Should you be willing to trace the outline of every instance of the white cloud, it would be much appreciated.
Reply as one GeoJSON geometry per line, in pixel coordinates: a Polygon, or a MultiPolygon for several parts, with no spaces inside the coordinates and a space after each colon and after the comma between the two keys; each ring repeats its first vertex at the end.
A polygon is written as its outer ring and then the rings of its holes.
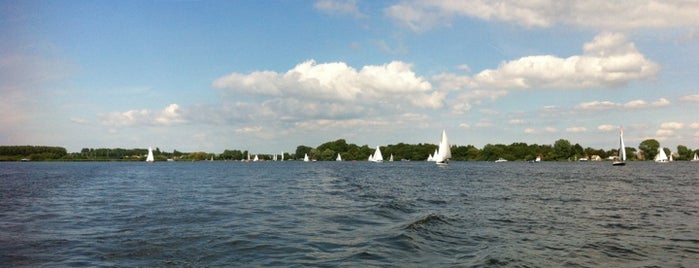
{"type": "Polygon", "coordinates": [[[597,127],[598,130],[606,132],[616,130],[617,128],[617,126],[609,125],[610,124],[605,124],[597,127]]]}
{"type": "Polygon", "coordinates": [[[242,127],[235,130],[236,133],[247,133],[245,134],[254,133],[259,133],[264,129],[260,126],[244,126],[246,127],[242,127]]]}
{"type": "Polygon", "coordinates": [[[545,132],[554,133],[558,132],[558,129],[557,129],[553,127],[545,127],[544,130],[545,132]]]}
{"type": "Polygon", "coordinates": [[[403,25],[415,31],[423,31],[439,25],[450,25],[450,21],[456,17],[468,17],[491,21],[500,21],[509,22],[527,27],[533,27],[572,26],[581,28],[626,30],[644,28],[691,27],[698,25],[699,3],[692,1],[657,1],[653,0],[635,1],[578,0],[570,1],[540,0],[517,1],[513,0],[493,1],[484,0],[462,1],[438,0],[405,0],[385,9],[386,15],[403,25]]]}
{"type": "MultiPolygon", "coordinates": [[[[527,89],[575,89],[609,87],[617,87],[625,85],[633,81],[653,78],[659,71],[659,65],[649,60],[635,48],[634,44],[627,41],[623,34],[603,33],[595,37],[594,40],[583,45],[583,54],[564,58],[548,55],[530,56],[502,63],[497,69],[490,69],[484,70],[472,76],[449,73],[444,73],[432,76],[432,80],[438,85],[439,92],[459,91],[463,92],[448,102],[454,114],[462,114],[487,99],[494,100],[508,94],[508,90],[527,89]]],[[[651,105],[633,102],[623,105],[610,102],[593,102],[580,104],[578,109],[593,109],[602,110],[622,107],[633,108],[641,104],[651,107],[658,107],[670,104],[666,99],[661,99],[651,105]]]]}
{"type": "Polygon", "coordinates": [[[397,101],[402,105],[409,105],[426,108],[440,108],[443,104],[444,95],[433,90],[431,84],[425,79],[416,75],[411,69],[411,64],[397,61],[382,65],[367,65],[358,71],[342,62],[317,64],[314,60],[309,60],[282,74],[271,71],[260,71],[247,74],[234,73],[217,79],[212,83],[214,87],[227,90],[231,93],[240,93],[250,95],[300,99],[345,102],[376,103],[382,100],[397,101]],[[399,101],[408,101],[405,104],[399,101]]]}
{"type": "Polygon", "coordinates": [[[357,4],[357,0],[348,0],[344,1],[332,0],[319,0],[314,4],[314,8],[315,8],[326,13],[333,14],[349,15],[358,18],[362,18],[367,16],[358,10],[357,4]]]}
{"type": "Polygon", "coordinates": [[[699,129],[699,123],[695,123],[697,122],[689,124],[688,128],[689,127],[691,129],[699,129]]]}
{"type": "Polygon", "coordinates": [[[518,124],[522,124],[526,123],[526,121],[522,119],[511,119],[509,122],[509,124],[518,125],[518,124]]]}
{"type": "Polygon", "coordinates": [[[660,128],[665,129],[679,130],[684,128],[684,123],[678,122],[666,122],[661,124],[660,128]]]}
{"type": "Polygon", "coordinates": [[[600,111],[616,109],[647,109],[663,107],[669,106],[670,102],[665,98],[661,98],[656,101],[649,103],[643,100],[633,100],[626,103],[617,103],[609,101],[598,101],[584,102],[577,105],[575,109],[579,110],[592,111],[600,111]]]}
{"type": "Polygon", "coordinates": [[[657,130],[655,135],[661,137],[665,137],[674,135],[674,130],[670,129],[661,129],[657,130]]]}
{"type": "Polygon", "coordinates": [[[526,128],[524,129],[524,133],[528,134],[532,134],[551,133],[556,133],[560,131],[557,128],[549,126],[547,126],[540,129],[530,128],[526,128]]]}
{"type": "Polygon", "coordinates": [[[683,96],[679,99],[680,101],[691,102],[699,102],[699,94],[695,94],[693,95],[689,95],[683,96]]]}
{"type": "Polygon", "coordinates": [[[586,88],[622,86],[632,81],[652,78],[658,73],[660,66],[654,62],[648,60],[635,48],[634,44],[627,41],[623,34],[603,33],[594,38],[594,40],[584,45],[583,55],[561,58],[549,55],[535,56],[530,56],[502,63],[497,69],[484,70],[476,75],[469,81],[471,86],[480,88],[517,89],[542,88],[586,88]]]}
{"type": "Polygon", "coordinates": [[[566,128],[566,132],[577,133],[585,132],[588,130],[584,127],[568,127],[570,128],[566,128]]]}
{"type": "Polygon", "coordinates": [[[69,120],[74,123],[79,124],[84,124],[82,125],[89,124],[89,121],[86,119],[78,117],[71,117],[69,120]]]}
{"type": "Polygon", "coordinates": [[[183,113],[177,104],[172,104],[160,111],[154,111],[146,109],[135,110],[131,110],[123,112],[114,112],[106,114],[99,114],[98,117],[100,118],[99,122],[104,125],[109,126],[123,126],[146,125],[174,125],[188,122],[183,115],[183,113]]]}

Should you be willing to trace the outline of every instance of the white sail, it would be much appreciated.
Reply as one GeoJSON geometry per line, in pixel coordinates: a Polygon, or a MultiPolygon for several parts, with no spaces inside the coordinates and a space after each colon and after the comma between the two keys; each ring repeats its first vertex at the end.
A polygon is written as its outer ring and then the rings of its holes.
{"type": "Polygon", "coordinates": [[[282,150],[281,155],[281,161],[284,161],[284,153],[282,150]]]}
{"type": "Polygon", "coordinates": [[[259,161],[259,159],[258,155],[255,155],[254,160],[253,158],[253,162],[255,162],[259,161]]]}
{"type": "Polygon", "coordinates": [[[625,146],[623,138],[623,130],[624,129],[620,128],[618,154],[617,159],[614,160],[613,163],[614,166],[625,166],[626,156],[625,146]]]}
{"type": "Polygon", "coordinates": [[[626,161],[627,157],[626,156],[625,146],[623,138],[623,129],[620,129],[620,140],[619,153],[619,157],[621,161],[626,161]]]}
{"type": "Polygon", "coordinates": [[[392,153],[389,158],[390,163],[391,162],[394,161],[394,157],[392,153]]]}
{"type": "Polygon", "coordinates": [[[696,153],[695,153],[692,160],[690,161],[699,161],[699,155],[696,153]]]}
{"type": "Polygon", "coordinates": [[[663,163],[668,162],[668,158],[662,147],[660,149],[659,147],[659,152],[656,156],[654,160],[656,162],[663,163]]]}
{"type": "Polygon", "coordinates": [[[377,146],[375,151],[373,155],[371,156],[370,157],[370,161],[377,162],[383,162],[383,158],[382,154],[380,150],[380,146],[377,146]]]}
{"type": "Polygon", "coordinates": [[[307,154],[305,154],[303,162],[304,161],[305,162],[309,162],[310,160],[307,154]]]}
{"type": "Polygon", "coordinates": [[[426,161],[434,161],[432,153],[431,155],[430,153],[426,161]]]}
{"type": "Polygon", "coordinates": [[[451,157],[450,145],[449,145],[445,130],[443,130],[437,154],[434,156],[434,160],[439,164],[446,164],[451,157]]]}
{"type": "Polygon", "coordinates": [[[147,162],[151,163],[154,162],[154,157],[152,149],[153,148],[149,146],[146,161],[147,162]]]}
{"type": "Polygon", "coordinates": [[[342,158],[340,154],[338,152],[337,156],[336,161],[342,161],[342,158]]]}

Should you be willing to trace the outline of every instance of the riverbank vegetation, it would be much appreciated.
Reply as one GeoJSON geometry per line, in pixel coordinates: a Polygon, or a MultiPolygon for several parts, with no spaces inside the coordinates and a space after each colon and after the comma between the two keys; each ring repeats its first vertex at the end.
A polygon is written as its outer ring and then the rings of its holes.
{"type": "MultiPolygon", "coordinates": [[[[581,159],[606,159],[618,155],[618,149],[607,150],[584,147],[579,144],[571,144],[568,140],[560,139],[549,145],[529,144],[520,142],[509,144],[488,144],[481,148],[477,148],[472,145],[451,145],[452,161],[493,161],[501,158],[513,161],[527,161],[542,155],[543,161],[573,161],[581,159]]],[[[124,149],[120,148],[84,148],[79,152],[68,153],[65,148],[54,146],[38,146],[23,145],[19,146],[0,146],[0,161],[144,161],[147,154],[147,148],[124,149]]],[[[299,145],[294,152],[284,153],[283,158],[287,160],[293,160],[302,159],[306,153],[312,159],[320,161],[334,161],[339,153],[345,161],[363,161],[376,150],[366,145],[361,146],[346,142],[343,138],[333,141],[327,142],[315,147],[299,145]]],[[[244,150],[226,149],[222,153],[198,152],[182,152],[175,150],[168,152],[155,148],[154,153],[156,161],[182,161],[225,160],[232,161],[248,159],[249,154],[253,159],[255,155],[261,160],[271,160],[275,158],[274,154],[250,152],[244,150]]],[[[387,159],[391,154],[396,161],[401,160],[422,161],[438,147],[434,144],[411,144],[400,143],[381,146],[381,151],[387,159]]],[[[626,153],[630,161],[641,160],[652,160],[657,153],[660,146],[658,140],[648,139],[640,143],[638,148],[626,147],[626,153]]],[[[663,147],[667,155],[673,154],[675,160],[690,160],[695,152],[699,154],[699,150],[692,150],[683,145],[678,145],[675,151],[663,147]]],[[[276,154],[277,159],[282,159],[282,155],[276,154]]]]}

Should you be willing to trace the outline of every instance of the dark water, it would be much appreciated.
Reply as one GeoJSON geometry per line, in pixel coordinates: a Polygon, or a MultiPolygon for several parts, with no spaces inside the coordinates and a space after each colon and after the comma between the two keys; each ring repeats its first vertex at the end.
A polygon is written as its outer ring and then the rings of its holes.
{"type": "Polygon", "coordinates": [[[454,162],[444,168],[425,162],[368,163],[364,162],[270,162],[248,163],[228,162],[158,163],[0,163],[0,267],[108,266],[129,267],[147,266],[196,267],[236,266],[327,267],[562,267],[699,267],[699,163],[679,162],[660,164],[649,162],[631,162],[625,167],[612,167],[610,163],[516,163],[454,162]]]}

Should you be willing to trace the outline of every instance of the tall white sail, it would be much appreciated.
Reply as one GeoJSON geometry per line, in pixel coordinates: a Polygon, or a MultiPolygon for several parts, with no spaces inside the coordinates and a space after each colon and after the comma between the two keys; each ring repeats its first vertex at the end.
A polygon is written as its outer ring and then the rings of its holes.
{"type": "Polygon", "coordinates": [[[446,164],[451,157],[450,145],[449,145],[445,130],[443,130],[441,138],[439,145],[438,151],[434,157],[434,159],[437,163],[438,164],[446,164]]]}
{"type": "Polygon", "coordinates": [[[659,148],[659,152],[656,156],[654,160],[656,162],[663,163],[668,162],[668,158],[662,147],[659,148]]]}
{"type": "Polygon", "coordinates": [[[625,166],[626,156],[625,146],[623,138],[623,130],[624,129],[620,128],[619,141],[618,158],[613,161],[613,165],[616,166],[625,166]]]}
{"type": "Polygon", "coordinates": [[[146,161],[147,162],[151,163],[154,162],[154,157],[152,149],[153,148],[149,146],[146,161]]]}
{"type": "Polygon", "coordinates": [[[380,146],[377,146],[375,151],[373,155],[370,157],[370,161],[377,162],[383,162],[383,158],[382,154],[380,150],[380,146]]]}
{"type": "Polygon", "coordinates": [[[342,161],[342,158],[340,154],[338,152],[337,156],[336,161],[342,161]]]}
{"type": "Polygon", "coordinates": [[[695,153],[692,160],[690,161],[699,161],[699,155],[696,153],[695,153]]]}
{"type": "Polygon", "coordinates": [[[304,160],[302,161],[306,162],[309,162],[310,160],[308,155],[306,153],[304,156],[304,160]]]}

